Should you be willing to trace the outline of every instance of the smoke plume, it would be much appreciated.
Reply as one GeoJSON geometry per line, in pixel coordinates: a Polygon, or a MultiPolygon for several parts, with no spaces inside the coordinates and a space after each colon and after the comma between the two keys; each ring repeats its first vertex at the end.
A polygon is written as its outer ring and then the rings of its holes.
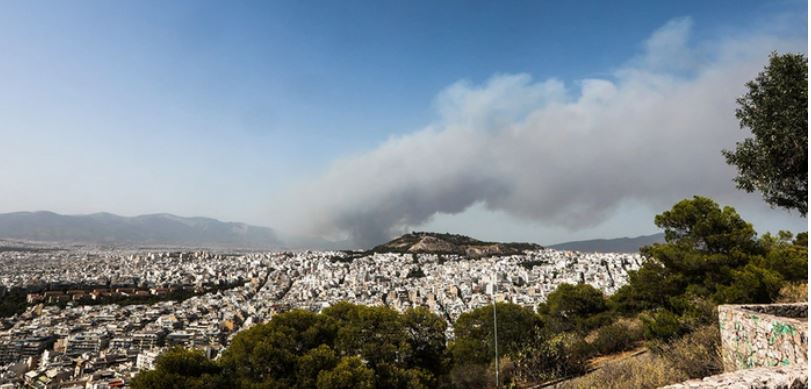
{"type": "Polygon", "coordinates": [[[438,213],[456,214],[476,203],[517,217],[574,228],[593,225],[604,220],[626,199],[659,206],[676,195],[704,194],[721,198],[736,189],[730,181],[735,171],[725,164],[719,152],[744,136],[734,116],[735,100],[744,90],[744,83],[761,71],[770,51],[804,50],[804,42],[792,42],[760,34],[689,45],[690,19],[676,19],[654,32],[642,46],[641,53],[603,79],[583,79],[568,84],[556,79],[535,81],[527,74],[498,74],[479,85],[460,80],[439,93],[434,103],[440,118],[419,131],[392,139],[365,153],[337,161],[320,177],[294,189],[289,196],[298,220],[325,236],[349,235],[360,247],[378,243],[409,227],[421,225],[438,213]]]}

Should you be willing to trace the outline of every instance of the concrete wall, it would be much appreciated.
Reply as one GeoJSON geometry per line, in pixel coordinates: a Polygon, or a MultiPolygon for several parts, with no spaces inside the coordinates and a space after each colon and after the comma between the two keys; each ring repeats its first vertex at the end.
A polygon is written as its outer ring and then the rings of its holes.
{"type": "Polygon", "coordinates": [[[725,371],[730,372],[737,370],[761,367],[784,366],[806,366],[808,359],[808,341],[807,304],[737,305],[723,305],[718,307],[722,346],[722,353],[725,371]]]}

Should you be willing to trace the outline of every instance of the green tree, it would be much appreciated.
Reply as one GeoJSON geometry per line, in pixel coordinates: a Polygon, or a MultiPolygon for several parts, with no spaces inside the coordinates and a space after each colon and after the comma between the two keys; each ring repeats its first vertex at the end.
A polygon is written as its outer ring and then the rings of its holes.
{"type": "Polygon", "coordinates": [[[749,303],[754,303],[765,304],[773,302],[777,297],[781,288],[784,284],[784,280],[777,272],[760,267],[751,263],[739,270],[731,270],[732,280],[731,285],[720,285],[717,291],[714,295],[714,300],[719,302],[736,304],[749,303]]]}
{"type": "Polygon", "coordinates": [[[363,361],[357,356],[342,358],[334,369],[320,372],[317,379],[317,388],[322,389],[371,389],[375,387],[374,376],[373,370],[364,365],[363,361]]]}
{"type": "Polygon", "coordinates": [[[565,283],[559,285],[547,298],[546,302],[539,305],[538,311],[551,331],[556,332],[576,330],[581,331],[587,331],[611,320],[605,314],[608,308],[605,298],[601,291],[587,284],[574,285],[565,283]]]}
{"type": "Polygon", "coordinates": [[[435,388],[437,380],[435,375],[424,369],[420,368],[405,368],[390,364],[380,364],[375,369],[376,388],[405,389],[435,388]]]}
{"type": "Polygon", "coordinates": [[[419,307],[406,310],[403,314],[403,324],[406,331],[407,339],[411,346],[412,354],[412,361],[411,365],[423,368],[438,375],[444,373],[447,367],[447,350],[446,345],[447,341],[445,333],[447,326],[446,321],[434,314],[424,307],[419,307]]]}
{"type": "MultiPolygon", "coordinates": [[[[665,234],[665,240],[669,245],[708,254],[727,254],[737,251],[751,253],[756,249],[755,232],[751,224],[742,219],[734,209],[728,206],[721,208],[716,202],[709,198],[695,195],[692,199],[686,199],[678,202],[671,209],[655,217],[656,226],[663,229],[665,234]]],[[[683,263],[677,261],[666,265],[671,269],[688,273],[703,270],[700,263],[697,270],[694,264],[687,261],[683,263]]],[[[653,245],[654,252],[661,245],[653,245]]]]}
{"type": "Polygon", "coordinates": [[[221,369],[218,365],[211,361],[199,350],[190,350],[177,347],[170,349],[162,353],[155,361],[155,369],[141,372],[129,383],[133,389],[180,389],[184,388],[199,389],[212,389],[229,387],[228,380],[223,377],[221,369]]]}
{"type": "Polygon", "coordinates": [[[751,224],[742,219],[732,207],[721,207],[711,199],[697,195],[691,199],[681,200],[670,209],[655,217],[655,224],[664,230],[666,243],[647,246],[641,250],[643,255],[661,263],[667,271],[681,278],[683,288],[691,287],[691,291],[700,296],[705,296],[713,293],[718,285],[731,283],[731,269],[741,267],[763,252],[756,238],[756,233],[751,224]]]}
{"type": "Polygon", "coordinates": [[[342,321],[335,342],[335,348],[342,355],[360,355],[369,365],[373,370],[378,364],[390,363],[404,366],[412,354],[410,345],[400,314],[391,308],[380,306],[363,306],[357,305],[355,309],[349,312],[348,320],[342,321]]]}
{"type": "Polygon", "coordinates": [[[768,234],[759,239],[751,224],[742,219],[733,208],[720,206],[709,198],[696,196],[691,199],[682,200],[655,218],[656,225],[664,229],[666,242],[645,247],[641,251],[648,260],[639,271],[629,273],[629,283],[611,297],[611,306],[625,314],[646,310],[665,309],[678,316],[686,323],[700,324],[708,322],[707,309],[693,309],[697,302],[703,307],[711,301],[715,303],[766,303],[774,300],[785,280],[805,280],[807,275],[807,234],[800,234],[793,242],[791,234],[783,232],[776,237],[768,234]]]}
{"type": "Polygon", "coordinates": [[[796,238],[789,232],[782,231],[777,235],[766,234],[760,239],[760,243],[764,248],[767,253],[764,258],[758,262],[758,266],[774,271],[782,276],[786,281],[797,282],[807,282],[808,276],[807,268],[808,260],[808,248],[807,233],[798,234],[796,238]]]}
{"type": "Polygon", "coordinates": [[[756,190],[761,192],[766,202],[774,206],[797,210],[803,215],[807,214],[808,158],[808,129],[807,116],[808,108],[807,85],[808,72],[807,59],[803,54],[779,54],[771,53],[767,67],[754,79],[747,83],[748,92],[737,100],[739,107],[735,112],[741,127],[750,129],[753,136],[737,143],[735,151],[723,150],[727,163],[737,166],[738,175],[735,179],[738,188],[751,192],[756,190]]]}
{"type": "Polygon", "coordinates": [[[222,358],[222,364],[234,377],[239,382],[244,385],[259,384],[270,384],[288,387],[295,385],[298,360],[302,355],[323,344],[332,345],[336,334],[336,322],[330,317],[301,310],[294,310],[276,315],[267,324],[257,325],[236,335],[222,358]]]}
{"type": "Polygon", "coordinates": [[[357,355],[367,362],[368,366],[374,373],[377,387],[394,388],[407,388],[434,387],[437,377],[444,373],[447,365],[446,358],[446,340],[444,332],[447,326],[443,320],[424,308],[410,309],[401,314],[387,307],[373,307],[340,303],[324,310],[324,314],[333,318],[340,324],[335,344],[336,351],[342,355],[357,355]]]}
{"type": "Polygon", "coordinates": [[[622,287],[609,298],[609,302],[614,310],[622,313],[629,314],[657,308],[669,306],[671,297],[679,295],[683,292],[686,285],[682,276],[669,270],[660,262],[651,260],[645,262],[639,270],[629,272],[629,283],[622,287]]]}
{"type": "MultiPolygon", "coordinates": [[[[462,314],[454,324],[454,331],[456,338],[451,347],[455,364],[472,363],[487,363],[493,360],[494,356],[493,327],[493,308],[491,304],[462,314]]],[[[534,333],[542,328],[541,318],[530,309],[511,303],[497,303],[499,351],[501,355],[515,355],[525,344],[527,339],[531,339],[534,333]]]]}

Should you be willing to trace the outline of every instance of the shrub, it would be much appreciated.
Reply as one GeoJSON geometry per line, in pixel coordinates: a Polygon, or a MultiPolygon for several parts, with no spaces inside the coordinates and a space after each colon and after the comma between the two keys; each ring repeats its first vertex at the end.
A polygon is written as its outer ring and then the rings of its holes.
{"type": "Polygon", "coordinates": [[[678,308],[681,313],[679,320],[684,328],[691,330],[709,324],[718,324],[718,319],[717,306],[711,300],[688,294],[686,295],[671,299],[673,305],[678,308]]]}
{"type": "Polygon", "coordinates": [[[653,340],[669,340],[678,337],[682,332],[682,327],[678,317],[670,311],[665,310],[661,310],[647,315],[639,315],[644,324],[644,335],[646,339],[653,340]]]}
{"type": "Polygon", "coordinates": [[[495,382],[489,365],[485,364],[466,363],[464,364],[455,364],[450,373],[452,381],[455,387],[461,388],[480,389],[485,389],[489,387],[487,382],[495,382]]]}
{"type": "Polygon", "coordinates": [[[593,388],[616,389],[625,389],[629,388],[642,389],[654,388],[686,380],[687,376],[682,372],[672,367],[662,358],[648,354],[641,356],[607,364],[602,368],[588,375],[561,384],[560,388],[567,389],[589,389],[593,388]]]}
{"type": "MultiPolygon", "coordinates": [[[[478,363],[471,363],[469,364],[461,364],[455,365],[451,372],[451,380],[455,388],[476,389],[488,389],[496,387],[496,382],[494,364],[478,363]]],[[[516,368],[509,357],[500,358],[499,372],[500,372],[499,380],[502,387],[507,387],[513,382],[514,372],[516,368]]]]}
{"type": "Polygon", "coordinates": [[[515,375],[518,380],[525,383],[532,383],[583,374],[587,368],[587,361],[591,354],[591,347],[580,337],[571,333],[565,333],[548,340],[538,340],[527,346],[516,356],[516,364],[515,375]]]}
{"type": "Polygon", "coordinates": [[[683,373],[690,378],[699,378],[719,374],[723,369],[720,347],[720,331],[718,325],[705,325],[665,346],[662,351],[662,355],[669,364],[683,373]]]}
{"type": "Polygon", "coordinates": [[[807,283],[792,283],[786,285],[780,289],[778,297],[776,302],[783,303],[787,303],[808,302],[808,292],[807,283]]]}
{"type": "Polygon", "coordinates": [[[615,323],[602,327],[594,333],[594,338],[590,343],[593,349],[599,354],[605,355],[632,349],[642,337],[643,333],[641,323],[638,321],[626,320],[620,320],[615,323]]]}

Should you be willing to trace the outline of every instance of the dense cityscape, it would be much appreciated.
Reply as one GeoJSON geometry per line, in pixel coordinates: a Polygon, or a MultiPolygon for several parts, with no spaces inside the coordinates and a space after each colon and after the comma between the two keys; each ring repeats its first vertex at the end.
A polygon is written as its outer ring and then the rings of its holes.
{"type": "MultiPolygon", "coordinates": [[[[0,320],[0,388],[33,387],[94,388],[123,387],[140,369],[150,369],[161,351],[176,345],[203,349],[208,357],[215,359],[237,332],[271,319],[274,314],[296,308],[318,311],[340,301],[371,305],[385,305],[401,311],[412,306],[425,306],[451,323],[464,312],[490,303],[493,298],[533,308],[561,283],[587,283],[609,294],[627,283],[627,271],[640,268],[642,258],[635,254],[587,253],[541,249],[518,255],[471,258],[449,254],[361,253],[324,251],[282,252],[116,250],[79,247],[58,250],[7,246],[0,254],[0,296],[25,295],[23,310],[0,320]]],[[[449,325],[448,338],[454,337],[449,325]]]]}

